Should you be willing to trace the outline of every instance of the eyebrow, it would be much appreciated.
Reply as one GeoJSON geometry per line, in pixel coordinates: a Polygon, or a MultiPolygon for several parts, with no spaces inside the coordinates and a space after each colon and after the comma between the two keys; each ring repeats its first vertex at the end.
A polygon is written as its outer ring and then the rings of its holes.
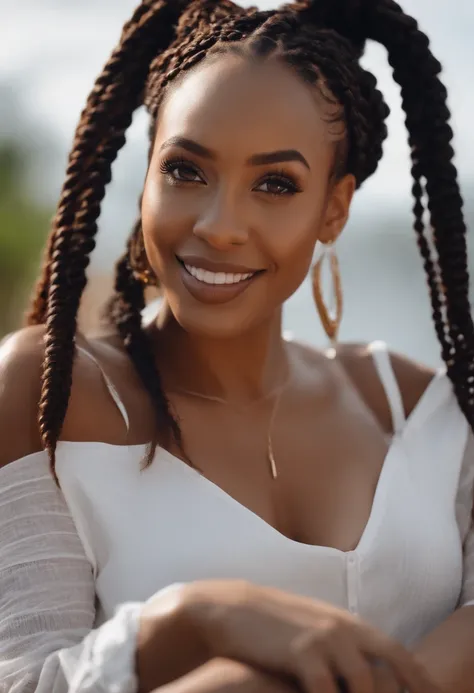
{"type": "MultiPolygon", "coordinates": [[[[308,161],[298,150],[292,149],[287,150],[280,150],[272,152],[255,154],[246,161],[246,164],[252,166],[258,166],[283,162],[298,161],[304,165],[309,170],[311,170],[308,161]]],[[[179,136],[175,136],[165,141],[160,148],[160,152],[168,147],[175,146],[182,148],[198,156],[215,161],[216,156],[211,150],[190,139],[179,136]]]]}

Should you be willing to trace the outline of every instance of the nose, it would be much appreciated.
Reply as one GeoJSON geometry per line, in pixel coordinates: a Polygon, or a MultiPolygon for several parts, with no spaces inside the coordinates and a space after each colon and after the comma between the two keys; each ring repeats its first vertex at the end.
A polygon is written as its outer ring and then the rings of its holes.
{"type": "Polygon", "coordinates": [[[218,250],[225,250],[240,245],[244,245],[248,239],[248,231],[247,226],[243,221],[241,215],[237,214],[237,203],[228,199],[226,200],[224,195],[220,195],[215,198],[212,203],[206,209],[195,223],[193,231],[194,235],[218,250]]]}

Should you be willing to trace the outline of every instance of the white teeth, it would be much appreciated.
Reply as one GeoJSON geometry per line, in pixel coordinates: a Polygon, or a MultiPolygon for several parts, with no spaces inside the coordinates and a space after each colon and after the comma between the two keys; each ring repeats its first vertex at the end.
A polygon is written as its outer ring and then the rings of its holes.
{"type": "Polygon", "coordinates": [[[217,273],[212,272],[185,264],[185,267],[189,274],[190,274],[198,280],[204,283],[212,285],[216,284],[223,285],[236,284],[252,277],[255,273],[239,274],[234,274],[221,272],[217,273]]]}

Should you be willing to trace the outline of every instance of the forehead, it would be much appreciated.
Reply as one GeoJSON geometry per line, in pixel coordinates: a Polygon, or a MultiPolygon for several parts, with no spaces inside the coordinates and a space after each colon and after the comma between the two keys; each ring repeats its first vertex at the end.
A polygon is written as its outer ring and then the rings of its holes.
{"type": "Polygon", "coordinates": [[[306,84],[288,67],[276,59],[260,62],[256,62],[236,56],[224,56],[202,65],[185,77],[171,90],[162,106],[157,126],[157,141],[163,141],[176,135],[184,135],[218,151],[233,149],[243,152],[293,148],[302,149],[317,156],[330,149],[331,141],[325,109],[315,88],[306,84]]]}

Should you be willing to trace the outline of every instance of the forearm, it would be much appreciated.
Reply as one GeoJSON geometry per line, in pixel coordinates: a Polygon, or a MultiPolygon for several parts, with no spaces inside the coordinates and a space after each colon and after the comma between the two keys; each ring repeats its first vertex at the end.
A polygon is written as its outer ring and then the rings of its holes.
{"type": "Polygon", "coordinates": [[[438,685],[443,693],[474,693],[474,606],[459,609],[441,625],[413,648],[417,658],[424,666],[434,683],[438,685]]]}

